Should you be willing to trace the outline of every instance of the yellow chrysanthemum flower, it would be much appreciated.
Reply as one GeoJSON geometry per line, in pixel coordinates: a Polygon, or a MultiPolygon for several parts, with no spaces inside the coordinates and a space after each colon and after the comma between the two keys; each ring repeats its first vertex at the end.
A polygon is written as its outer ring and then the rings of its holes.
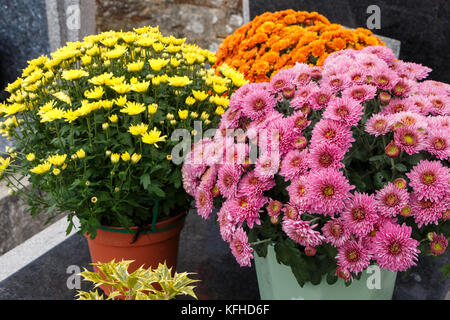
{"type": "Polygon", "coordinates": [[[62,78],[69,81],[75,80],[86,76],[89,76],[89,74],[87,71],[76,69],[72,69],[74,70],[64,70],[62,73],[62,78]]]}
{"type": "Polygon", "coordinates": [[[47,112],[40,115],[41,119],[40,121],[41,123],[45,122],[49,122],[57,120],[62,119],[65,117],[65,112],[64,110],[59,108],[54,108],[56,109],[52,109],[47,112]]]}
{"type": "Polygon", "coordinates": [[[136,102],[127,102],[126,106],[120,110],[120,112],[129,114],[130,115],[136,115],[141,113],[145,111],[146,110],[146,106],[145,108],[144,104],[136,102]]]}
{"type": "Polygon", "coordinates": [[[204,101],[208,96],[208,94],[206,92],[197,90],[192,90],[192,93],[195,99],[199,101],[204,101]]]}
{"type": "Polygon", "coordinates": [[[174,77],[170,77],[168,80],[170,85],[176,87],[183,87],[193,82],[186,76],[176,76],[174,77]]]}
{"type": "Polygon", "coordinates": [[[114,163],[118,163],[120,159],[120,154],[116,153],[112,153],[110,156],[111,162],[114,163]]]}
{"type": "Polygon", "coordinates": [[[196,102],[195,98],[194,98],[190,96],[188,97],[187,97],[185,101],[186,105],[191,106],[196,102]]]}
{"type": "Polygon", "coordinates": [[[127,99],[126,95],[122,95],[124,96],[120,96],[120,97],[115,99],[114,102],[117,106],[121,107],[125,106],[126,102],[127,104],[127,99]]]}
{"type": "Polygon", "coordinates": [[[31,162],[32,161],[36,160],[35,159],[35,154],[33,153],[29,153],[26,155],[26,159],[31,162]]]}
{"type": "Polygon", "coordinates": [[[137,83],[136,83],[131,86],[131,90],[136,92],[141,93],[146,92],[150,84],[150,82],[139,82],[137,83]]]}
{"type": "Polygon", "coordinates": [[[84,150],[83,149],[79,149],[76,153],[76,157],[77,155],[78,159],[82,159],[85,158],[86,154],[84,150]]]}
{"type": "Polygon", "coordinates": [[[104,93],[104,91],[103,87],[97,86],[90,90],[86,90],[84,93],[84,96],[87,98],[94,99],[98,99],[102,97],[104,93]]]}
{"type": "Polygon", "coordinates": [[[121,154],[121,159],[125,162],[126,162],[130,161],[131,157],[129,153],[127,151],[121,154]]]}
{"type": "Polygon", "coordinates": [[[142,123],[135,125],[131,125],[128,130],[132,135],[134,135],[138,136],[142,135],[146,133],[148,129],[148,125],[143,123],[142,123]]]}
{"type": "Polygon", "coordinates": [[[116,46],[114,49],[106,52],[104,52],[102,56],[107,58],[110,59],[116,59],[122,56],[127,50],[128,49],[124,46],[116,46]]]}
{"type": "Polygon", "coordinates": [[[148,60],[151,68],[156,72],[157,72],[161,71],[163,67],[164,67],[168,64],[170,60],[166,59],[158,58],[156,59],[152,59],[148,60]]]}
{"type": "Polygon", "coordinates": [[[167,137],[166,135],[162,136],[159,135],[161,135],[161,131],[157,130],[156,126],[152,131],[147,132],[143,135],[142,136],[142,142],[146,143],[147,144],[154,145],[157,149],[158,147],[157,143],[160,142],[165,141],[167,137]]]}
{"type": "Polygon", "coordinates": [[[218,106],[215,111],[216,114],[220,116],[225,113],[225,110],[220,106],[218,106]]]}
{"type": "Polygon", "coordinates": [[[128,65],[127,63],[127,70],[130,72],[136,72],[141,71],[144,65],[144,61],[139,60],[139,61],[129,63],[128,65]]]}
{"type": "Polygon", "coordinates": [[[52,164],[56,166],[61,166],[65,161],[67,157],[68,156],[65,154],[60,155],[58,154],[52,156],[51,156],[47,158],[47,161],[52,164]]]}
{"type": "Polygon", "coordinates": [[[113,73],[104,73],[102,74],[91,78],[87,81],[95,85],[102,85],[106,84],[107,80],[111,79],[113,77],[113,73]]]}
{"type": "Polygon", "coordinates": [[[42,164],[40,164],[31,169],[30,168],[30,172],[38,174],[43,174],[49,171],[51,167],[51,163],[47,161],[42,164]]]}
{"type": "Polygon", "coordinates": [[[158,106],[158,105],[154,103],[149,105],[148,106],[148,111],[149,115],[153,115],[157,112],[158,106]]]}
{"type": "Polygon", "coordinates": [[[118,116],[115,114],[112,115],[107,118],[109,119],[111,123],[115,123],[114,124],[118,122],[118,116]]]}
{"type": "Polygon", "coordinates": [[[183,120],[187,119],[189,112],[188,110],[178,110],[178,114],[180,119],[183,120]]]}
{"type": "Polygon", "coordinates": [[[53,93],[53,97],[54,96],[60,100],[70,105],[71,106],[72,104],[70,96],[68,95],[64,92],[60,91],[60,92],[53,93]]]}
{"type": "Polygon", "coordinates": [[[133,163],[135,164],[139,162],[142,157],[142,155],[134,153],[133,154],[131,157],[132,164],[133,163]]]}
{"type": "Polygon", "coordinates": [[[124,94],[129,92],[130,90],[131,92],[131,85],[130,85],[126,83],[122,83],[120,84],[116,84],[111,86],[111,88],[115,91],[120,94],[124,94]]]}

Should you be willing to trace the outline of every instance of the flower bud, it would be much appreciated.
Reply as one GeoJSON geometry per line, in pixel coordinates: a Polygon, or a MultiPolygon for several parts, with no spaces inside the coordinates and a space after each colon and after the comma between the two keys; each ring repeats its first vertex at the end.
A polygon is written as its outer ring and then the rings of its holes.
{"type": "Polygon", "coordinates": [[[270,219],[271,224],[275,225],[279,223],[280,221],[280,216],[271,216],[270,219]]]}
{"type": "Polygon", "coordinates": [[[394,183],[394,185],[401,189],[405,189],[407,186],[407,181],[405,179],[401,178],[396,178],[398,179],[395,179],[393,183],[394,183]]]}
{"type": "Polygon", "coordinates": [[[391,141],[385,148],[385,152],[389,157],[393,158],[397,157],[400,153],[400,148],[396,145],[394,141],[391,141]]]}
{"type": "Polygon", "coordinates": [[[316,253],[316,248],[311,246],[306,246],[304,250],[306,256],[314,256],[316,253]]]}
{"type": "Polygon", "coordinates": [[[391,95],[387,92],[382,92],[379,94],[379,98],[382,106],[384,106],[388,104],[389,104],[389,103],[391,99],[391,95]]]}

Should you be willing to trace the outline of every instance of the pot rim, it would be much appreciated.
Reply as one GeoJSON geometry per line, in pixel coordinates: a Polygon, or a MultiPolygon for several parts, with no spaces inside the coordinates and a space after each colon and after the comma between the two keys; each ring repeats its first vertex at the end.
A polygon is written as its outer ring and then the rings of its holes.
{"type": "MultiPolygon", "coordinates": [[[[140,234],[144,235],[146,234],[150,234],[163,232],[174,228],[183,223],[187,215],[187,213],[183,211],[177,215],[168,219],[156,223],[154,231],[151,229],[152,223],[144,226],[150,230],[141,231],[140,234]]],[[[98,229],[105,231],[114,232],[116,233],[135,234],[138,232],[139,227],[135,226],[129,228],[130,232],[123,227],[105,226],[100,226],[98,229]]]]}

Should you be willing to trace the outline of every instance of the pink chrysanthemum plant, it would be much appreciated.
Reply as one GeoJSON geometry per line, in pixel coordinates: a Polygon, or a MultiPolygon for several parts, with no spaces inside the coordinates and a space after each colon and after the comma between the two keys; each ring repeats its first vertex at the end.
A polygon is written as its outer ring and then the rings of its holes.
{"type": "MultiPolygon", "coordinates": [[[[269,245],[273,245],[278,261],[290,266],[300,285],[309,281],[317,285],[324,277],[331,285],[341,276],[348,284],[371,264],[396,272],[405,271],[417,263],[419,255],[441,255],[447,247],[449,234],[450,186],[449,158],[450,154],[450,85],[434,81],[422,81],[431,70],[421,65],[397,60],[390,49],[383,47],[367,48],[360,51],[345,50],[329,55],[321,69],[302,64],[283,70],[269,83],[246,84],[232,95],[229,108],[223,116],[218,130],[213,138],[206,138],[196,144],[186,158],[182,171],[184,187],[195,199],[199,215],[208,218],[216,207],[221,236],[230,246],[240,266],[250,266],[255,252],[264,258],[269,245]]],[[[448,273],[449,267],[444,267],[443,272],[448,273]]]]}

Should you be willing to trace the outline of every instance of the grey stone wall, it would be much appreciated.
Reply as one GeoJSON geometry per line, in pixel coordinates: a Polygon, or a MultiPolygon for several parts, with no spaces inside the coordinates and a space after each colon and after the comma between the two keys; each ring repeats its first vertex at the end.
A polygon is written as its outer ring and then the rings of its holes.
{"type": "Polygon", "coordinates": [[[97,31],[120,30],[131,30],[135,27],[150,25],[154,26],[158,25],[163,35],[171,34],[181,38],[185,37],[190,42],[215,52],[222,40],[243,24],[242,0],[133,0],[125,1],[103,0],[96,0],[97,6],[97,31]]]}

